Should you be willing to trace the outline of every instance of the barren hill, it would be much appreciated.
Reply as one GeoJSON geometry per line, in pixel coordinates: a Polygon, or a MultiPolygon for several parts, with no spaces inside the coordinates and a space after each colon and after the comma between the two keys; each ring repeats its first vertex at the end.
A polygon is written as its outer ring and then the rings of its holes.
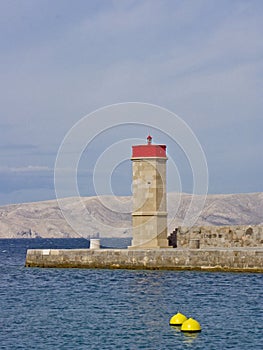
{"type": "MultiPolygon", "coordinates": [[[[0,238],[33,238],[37,237],[48,238],[52,237],[56,238],[96,236],[98,234],[103,237],[127,237],[131,236],[131,197],[122,197],[104,196],[102,197],[83,197],[79,200],[78,198],[67,198],[60,200],[59,204],[57,200],[10,205],[0,207],[0,238]]],[[[250,194],[236,194],[208,195],[206,199],[205,205],[195,225],[263,225],[263,193],[252,193],[250,194]]],[[[192,198],[192,195],[186,194],[168,193],[168,199],[169,227],[170,232],[177,225],[182,223],[192,198]]]]}

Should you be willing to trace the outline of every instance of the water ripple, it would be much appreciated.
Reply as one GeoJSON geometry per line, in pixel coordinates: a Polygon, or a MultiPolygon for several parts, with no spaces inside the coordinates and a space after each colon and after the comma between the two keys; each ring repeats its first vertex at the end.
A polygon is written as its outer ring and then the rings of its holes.
{"type": "MultiPolygon", "coordinates": [[[[23,267],[26,247],[30,243],[21,241],[11,245],[10,250],[7,242],[1,242],[0,251],[7,250],[0,256],[0,349],[115,349],[145,349],[149,350],[172,349],[247,349],[251,347],[255,350],[263,349],[262,333],[263,315],[262,296],[263,276],[258,274],[152,271],[57,269],[28,269],[23,267]],[[169,318],[178,311],[182,311],[189,317],[195,317],[202,325],[202,332],[188,337],[176,328],[169,326],[169,318]]],[[[71,244],[68,239],[65,244],[71,244]]]]}

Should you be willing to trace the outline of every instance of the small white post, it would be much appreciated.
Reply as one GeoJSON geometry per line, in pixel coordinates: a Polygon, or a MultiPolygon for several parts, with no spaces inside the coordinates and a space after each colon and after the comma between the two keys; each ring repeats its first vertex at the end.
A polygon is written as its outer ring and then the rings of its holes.
{"type": "Polygon", "coordinates": [[[100,239],[90,239],[90,249],[100,249],[100,239]]]}

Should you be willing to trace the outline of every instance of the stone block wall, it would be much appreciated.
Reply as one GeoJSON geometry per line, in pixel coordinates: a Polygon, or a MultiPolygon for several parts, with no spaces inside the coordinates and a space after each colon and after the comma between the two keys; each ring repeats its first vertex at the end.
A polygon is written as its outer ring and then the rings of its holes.
{"type": "Polygon", "coordinates": [[[66,268],[92,268],[135,269],[170,270],[192,270],[215,271],[263,272],[263,249],[259,248],[207,249],[165,249],[143,249],[139,250],[117,249],[103,249],[99,250],[85,249],[43,249],[33,250],[31,249],[27,251],[26,262],[26,267],[43,267],[66,268]]]}
{"type": "Polygon", "coordinates": [[[212,248],[219,247],[223,248],[246,247],[263,247],[263,226],[202,226],[198,227],[177,227],[177,244],[178,248],[194,248],[194,246],[197,248],[212,248]]]}
{"type": "Polygon", "coordinates": [[[166,192],[166,158],[142,158],[136,159],[132,158],[133,164],[133,202],[132,225],[132,249],[151,248],[163,248],[168,247],[167,234],[167,215],[166,192]]]}

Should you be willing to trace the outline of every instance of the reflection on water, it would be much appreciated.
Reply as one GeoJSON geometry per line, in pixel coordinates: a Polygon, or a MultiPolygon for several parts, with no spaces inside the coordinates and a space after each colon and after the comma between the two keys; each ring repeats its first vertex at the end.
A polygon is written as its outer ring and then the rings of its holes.
{"type": "Polygon", "coordinates": [[[183,343],[188,344],[188,345],[193,343],[200,334],[201,333],[189,333],[183,332],[184,337],[183,342],[183,343]]]}
{"type": "Polygon", "coordinates": [[[181,326],[170,326],[171,329],[173,334],[178,338],[180,337],[181,342],[189,346],[190,344],[191,346],[199,335],[200,337],[200,332],[198,333],[193,333],[181,332],[181,326]]]}
{"type": "Polygon", "coordinates": [[[174,334],[181,333],[181,326],[171,326],[170,325],[171,329],[174,329],[172,330],[176,333],[174,334]]]}

